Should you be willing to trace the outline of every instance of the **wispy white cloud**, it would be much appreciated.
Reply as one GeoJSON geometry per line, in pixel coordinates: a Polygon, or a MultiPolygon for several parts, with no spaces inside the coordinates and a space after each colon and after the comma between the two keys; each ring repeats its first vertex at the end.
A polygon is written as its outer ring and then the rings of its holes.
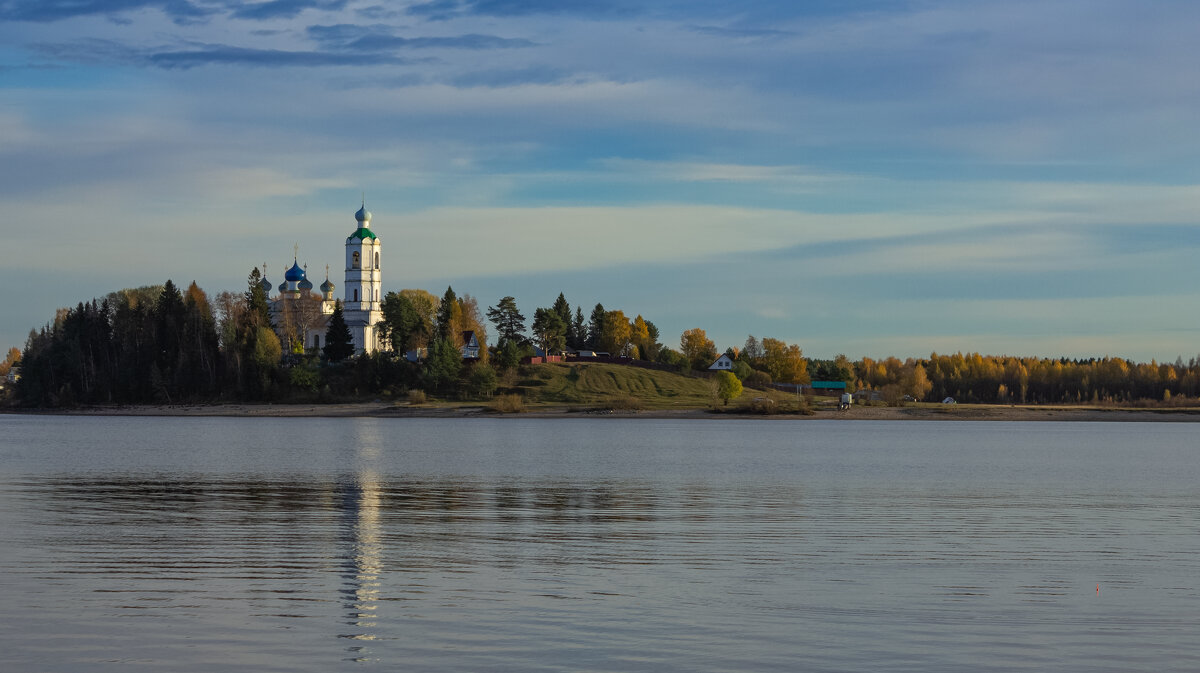
{"type": "Polygon", "coordinates": [[[862,180],[861,176],[855,176],[824,173],[816,169],[797,166],[773,166],[683,161],[663,161],[622,158],[607,158],[599,161],[599,166],[608,171],[638,179],[651,179],[660,181],[752,183],[797,188],[814,189],[826,187],[833,181],[862,180]]]}

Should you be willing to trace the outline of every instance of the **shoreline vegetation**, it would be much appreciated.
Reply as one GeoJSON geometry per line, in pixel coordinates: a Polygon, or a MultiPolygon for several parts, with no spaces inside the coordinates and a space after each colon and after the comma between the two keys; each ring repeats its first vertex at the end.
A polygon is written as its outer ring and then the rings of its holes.
{"type": "Polygon", "coordinates": [[[596,417],[721,420],[746,419],[1021,421],[1117,421],[1200,422],[1200,402],[1181,396],[1168,401],[1144,400],[1121,402],[1047,404],[961,402],[953,404],[893,399],[856,400],[848,410],[838,410],[839,397],[789,392],[765,386],[739,385],[727,392],[721,384],[736,377],[728,373],[678,372],[607,362],[576,361],[518,365],[497,379],[490,393],[480,394],[463,389],[438,396],[417,388],[392,388],[331,394],[319,390],[275,400],[213,399],[172,402],[91,403],[80,402],[67,406],[12,405],[0,410],[9,413],[109,416],[252,417],[468,418],[479,417],[575,418],[596,417]]]}
{"type": "Polygon", "coordinates": [[[448,288],[441,298],[423,290],[388,292],[381,302],[383,319],[373,325],[382,339],[367,349],[355,344],[337,303],[321,340],[322,320],[304,321],[288,302],[316,301],[304,294],[268,302],[265,283],[257,267],[248,275],[246,293],[222,292],[212,301],[194,282],[183,292],[172,283],[128,289],[57,312],[53,322],[30,334],[24,352],[11,348],[0,368],[0,406],[16,411],[153,415],[466,416],[496,414],[725,418],[754,416],[865,419],[1084,419],[1088,420],[1189,419],[1200,416],[1200,359],[1137,363],[1113,357],[1078,359],[931,353],[928,358],[807,359],[798,345],[773,338],[748,336],[742,348],[728,347],[723,354],[700,327],[682,332],[678,351],[660,342],[659,330],[651,321],[597,304],[587,319],[582,306],[572,307],[560,292],[552,307],[536,308],[530,329],[511,295],[483,311],[476,299],[448,288]],[[816,395],[841,390],[855,395],[851,410],[837,410],[838,399],[816,395]],[[489,345],[486,321],[495,327],[496,344],[489,345]]]}
{"type": "Polygon", "coordinates": [[[366,402],[336,403],[234,403],[155,405],[107,405],[70,408],[0,408],[0,413],[35,415],[169,417],[310,418],[588,418],[724,420],[751,419],[776,420],[915,421],[1063,421],[1086,422],[1200,422],[1200,407],[1145,408],[1081,405],[998,405],[976,404],[941,405],[920,403],[897,407],[860,405],[839,411],[833,399],[827,404],[818,403],[807,413],[784,409],[772,414],[754,413],[748,406],[731,409],[707,407],[637,409],[587,408],[565,405],[546,405],[527,408],[518,413],[504,413],[486,405],[467,403],[440,403],[418,404],[378,400],[366,402]]]}

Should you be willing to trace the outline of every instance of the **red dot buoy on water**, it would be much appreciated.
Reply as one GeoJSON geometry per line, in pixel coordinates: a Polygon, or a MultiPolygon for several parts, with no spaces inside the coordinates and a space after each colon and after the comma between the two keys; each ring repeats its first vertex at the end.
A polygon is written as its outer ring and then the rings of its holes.
{"type": "Polygon", "coordinates": [[[1098,595],[1100,592],[1099,588],[1099,584],[1096,585],[1096,591],[1098,595]]]}

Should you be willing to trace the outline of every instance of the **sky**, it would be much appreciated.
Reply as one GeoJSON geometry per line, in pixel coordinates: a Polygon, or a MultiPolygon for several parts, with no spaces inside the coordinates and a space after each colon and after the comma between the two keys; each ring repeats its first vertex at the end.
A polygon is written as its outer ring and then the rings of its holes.
{"type": "Polygon", "coordinates": [[[700,326],[721,350],[753,335],[798,343],[809,357],[926,357],[932,352],[1173,360],[1200,352],[1200,298],[1196,271],[1200,240],[1200,3],[1037,0],[714,1],[710,0],[265,0],[0,0],[0,285],[0,347],[18,346],[56,310],[125,287],[194,280],[209,293],[244,290],[249,270],[264,263],[277,284],[296,249],[311,278],[341,285],[344,245],[363,195],[383,246],[383,289],[424,288],[440,296],[448,285],[488,306],[511,294],[527,317],[562,293],[588,315],[596,302],[655,322],[662,342],[677,349],[680,332],[700,326]]]}

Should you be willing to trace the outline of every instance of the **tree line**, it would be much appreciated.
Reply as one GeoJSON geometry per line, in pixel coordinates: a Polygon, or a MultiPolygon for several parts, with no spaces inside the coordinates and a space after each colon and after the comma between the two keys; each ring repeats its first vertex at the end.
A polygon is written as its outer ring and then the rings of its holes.
{"type": "MultiPolygon", "coordinates": [[[[658,327],[638,313],[632,319],[622,310],[610,310],[598,303],[586,314],[583,306],[572,306],[561,292],[551,306],[535,308],[530,320],[510,295],[483,309],[474,297],[456,294],[450,286],[440,298],[422,289],[388,292],[382,301],[383,320],[376,326],[384,349],[376,353],[356,355],[340,302],[326,320],[323,349],[306,348],[302,336],[318,323],[301,307],[271,315],[258,269],[251,271],[243,293],[221,292],[211,300],[194,282],[181,292],[173,283],[122,290],[57,312],[52,322],[30,333],[24,351],[10,350],[0,375],[19,363],[21,375],[15,395],[23,405],[47,407],[81,404],[176,403],[223,400],[329,399],[417,390],[445,396],[488,396],[512,377],[523,359],[540,352],[591,351],[681,371],[705,371],[720,356],[715,344],[700,327],[683,331],[676,348],[662,344],[658,327]],[[463,358],[464,334],[473,333],[480,346],[477,360],[463,358]],[[412,361],[402,356],[415,351],[420,356],[412,361]],[[489,345],[489,324],[496,337],[489,345]]],[[[1200,363],[1137,363],[1118,358],[1076,360],[957,354],[912,358],[809,360],[796,343],[750,335],[742,346],[726,348],[737,383],[759,388],[771,383],[808,383],[813,380],[844,381],[848,388],[877,390],[889,402],[904,398],[992,403],[1065,403],[1158,401],[1200,396],[1200,363]]]]}
{"type": "Polygon", "coordinates": [[[80,403],[125,403],[151,401],[173,402],[215,396],[221,388],[221,353],[210,304],[204,293],[193,283],[184,294],[170,281],[163,285],[128,289],[57,312],[54,322],[30,334],[21,358],[17,395],[22,403],[34,406],[68,406],[80,403]]]}
{"type": "Polygon", "coordinates": [[[935,401],[950,397],[959,402],[1028,404],[1127,403],[1142,401],[1166,402],[1200,396],[1200,363],[1195,358],[1186,362],[1179,358],[1173,363],[1138,363],[1117,357],[1079,359],[990,356],[975,353],[933,354],[929,358],[900,361],[896,357],[878,361],[865,358],[853,364],[854,385],[879,390],[892,390],[935,401]]]}

